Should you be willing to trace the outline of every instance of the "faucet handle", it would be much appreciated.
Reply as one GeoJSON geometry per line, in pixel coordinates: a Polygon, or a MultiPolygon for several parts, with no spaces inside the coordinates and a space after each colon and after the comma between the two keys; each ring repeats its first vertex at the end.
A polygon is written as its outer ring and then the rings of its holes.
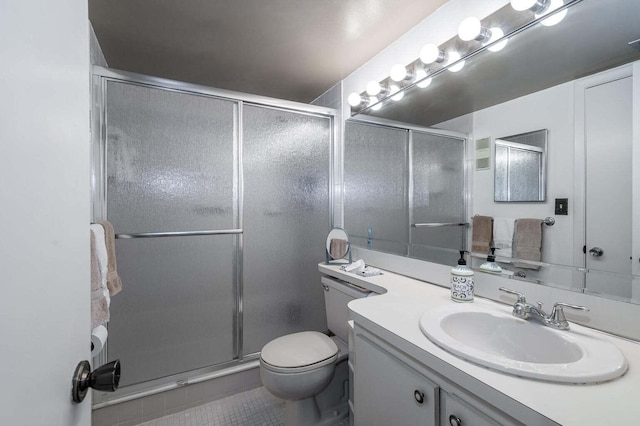
{"type": "Polygon", "coordinates": [[[505,287],[500,287],[499,290],[507,293],[516,295],[517,297],[517,302],[515,303],[524,303],[526,302],[526,298],[523,293],[509,289],[505,287]]]}
{"type": "Polygon", "coordinates": [[[554,304],[551,312],[550,317],[555,320],[559,322],[567,322],[564,312],[563,308],[568,308],[585,311],[589,311],[588,307],[583,306],[570,304],[561,302],[558,302],[554,304]]]}

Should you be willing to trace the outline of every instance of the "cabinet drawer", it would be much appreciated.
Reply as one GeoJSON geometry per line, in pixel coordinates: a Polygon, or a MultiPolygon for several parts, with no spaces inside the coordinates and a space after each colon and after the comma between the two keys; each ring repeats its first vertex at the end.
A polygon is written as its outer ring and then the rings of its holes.
{"type": "Polygon", "coordinates": [[[440,426],[497,426],[499,423],[475,408],[455,396],[441,390],[440,393],[440,426]]]}

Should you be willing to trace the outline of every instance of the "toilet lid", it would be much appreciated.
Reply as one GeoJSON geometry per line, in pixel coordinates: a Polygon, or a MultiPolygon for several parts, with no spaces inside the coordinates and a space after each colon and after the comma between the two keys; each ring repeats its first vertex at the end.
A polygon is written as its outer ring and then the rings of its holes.
{"type": "Polygon", "coordinates": [[[331,338],[321,333],[313,331],[306,331],[287,335],[277,338],[265,345],[261,352],[261,356],[262,360],[271,365],[284,368],[296,368],[318,363],[335,356],[338,352],[338,348],[331,338]]]}

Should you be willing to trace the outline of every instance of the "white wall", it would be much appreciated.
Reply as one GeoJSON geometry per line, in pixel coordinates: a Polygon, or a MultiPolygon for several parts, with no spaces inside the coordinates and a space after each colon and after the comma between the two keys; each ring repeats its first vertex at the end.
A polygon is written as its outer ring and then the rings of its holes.
{"type": "Polygon", "coordinates": [[[2,273],[2,295],[0,299],[0,356],[2,376],[0,387],[0,425],[90,425],[90,397],[82,404],[71,403],[71,378],[77,363],[90,357],[89,266],[89,33],[87,0],[15,0],[0,2],[0,154],[0,269],[2,273]]]}

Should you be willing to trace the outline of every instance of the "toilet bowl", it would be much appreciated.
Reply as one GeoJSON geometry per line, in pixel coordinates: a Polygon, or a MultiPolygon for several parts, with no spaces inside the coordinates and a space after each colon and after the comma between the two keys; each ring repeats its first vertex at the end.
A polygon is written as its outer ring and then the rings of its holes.
{"type": "Polygon", "coordinates": [[[277,397],[285,400],[285,426],[304,425],[322,426],[337,423],[348,415],[348,382],[349,372],[347,367],[348,353],[348,312],[347,303],[353,299],[365,297],[371,293],[323,276],[322,283],[325,293],[325,305],[327,313],[327,324],[335,336],[330,337],[317,331],[305,331],[279,337],[266,344],[261,351],[260,360],[260,377],[265,388],[277,397]]]}
{"type": "Polygon", "coordinates": [[[331,338],[321,333],[313,331],[309,331],[282,336],[268,343],[262,350],[260,361],[260,374],[263,385],[276,396],[285,400],[285,424],[318,424],[321,418],[321,414],[315,399],[316,395],[326,388],[334,376],[335,365],[338,357],[338,348],[331,338]]]}

